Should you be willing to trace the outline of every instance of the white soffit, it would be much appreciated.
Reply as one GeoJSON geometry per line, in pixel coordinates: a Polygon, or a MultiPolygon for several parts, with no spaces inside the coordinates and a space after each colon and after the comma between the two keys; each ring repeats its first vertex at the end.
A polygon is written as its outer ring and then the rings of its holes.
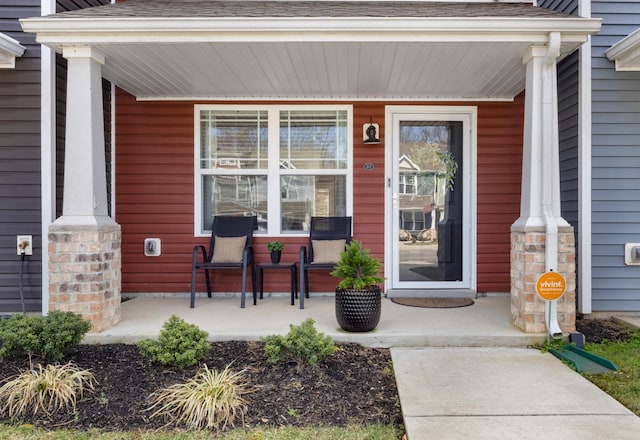
{"type": "Polygon", "coordinates": [[[616,70],[621,71],[640,71],[640,28],[635,31],[605,51],[605,54],[610,61],[614,61],[616,70]]]}
{"type": "Polygon", "coordinates": [[[510,100],[524,89],[526,76],[522,56],[531,45],[547,45],[549,31],[559,31],[562,37],[561,56],[569,54],[600,28],[600,20],[574,17],[536,19],[528,17],[417,17],[367,17],[329,18],[307,17],[143,18],[59,19],[54,16],[22,20],[24,31],[37,33],[37,41],[59,50],[63,46],[92,45],[104,54],[103,77],[141,99],[151,100],[172,99],[311,99],[330,100],[369,99],[510,100]]]}
{"type": "Polygon", "coordinates": [[[372,43],[269,43],[254,42],[250,43],[216,43],[120,45],[96,45],[109,61],[103,67],[103,75],[141,99],[184,98],[255,99],[287,99],[304,98],[327,99],[511,99],[524,89],[525,69],[521,56],[529,45],[524,43],[501,43],[498,49],[494,43],[400,43],[394,42],[372,43]]]}
{"type": "Polygon", "coordinates": [[[23,55],[25,48],[16,40],[0,32],[0,68],[15,68],[15,58],[23,55]]]}

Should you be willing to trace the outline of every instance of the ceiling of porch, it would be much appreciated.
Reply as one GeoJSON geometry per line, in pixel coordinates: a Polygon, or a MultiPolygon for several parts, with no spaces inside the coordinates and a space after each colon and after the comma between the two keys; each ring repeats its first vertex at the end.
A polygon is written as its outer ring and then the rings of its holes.
{"type": "Polygon", "coordinates": [[[353,99],[452,100],[511,99],[524,89],[526,76],[523,57],[532,45],[547,45],[551,31],[561,34],[560,57],[570,53],[599,28],[599,21],[561,14],[524,3],[482,2],[376,1],[261,1],[129,0],[124,2],[22,21],[25,31],[36,32],[38,40],[60,52],[64,47],[92,46],[104,54],[103,76],[140,99],[264,99],[349,100],[353,99]]]}
{"type": "Polygon", "coordinates": [[[522,57],[529,43],[446,43],[360,42],[345,43],[327,42],[306,43],[302,42],[274,43],[251,42],[247,43],[132,44],[111,45],[98,44],[97,48],[105,54],[104,77],[141,99],[190,98],[255,99],[293,99],[297,98],[314,99],[510,99],[524,89],[525,73],[522,57]]]}

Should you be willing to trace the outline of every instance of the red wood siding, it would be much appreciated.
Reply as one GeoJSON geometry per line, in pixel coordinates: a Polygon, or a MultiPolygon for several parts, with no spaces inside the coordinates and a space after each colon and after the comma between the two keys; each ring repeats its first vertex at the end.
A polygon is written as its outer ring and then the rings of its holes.
{"type": "Polygon", "coordinates": [[[122,227],[122,292],[188,292],[190,288],[190,268],[191,254],[194,243],[193,222],[194,208],[193,159],[194,151],[193,104],[185,102],[138,102],[128,94],[118,91],[116,98],[117,107],[116,116],[116,220],[122,227]],[[162,241],[162,255],[158,257],[145,257],[142,249],[145,237],[159,237],[162,241]]]}
{"type": "Polygon", "coordinates": [[[519,216],[522,163],[522,152],[524,109],[524,94],[520,94],[513,102],[482,103],[478,108],[478,116],[477,193],[477,292],[510,292],[510,226],[519,216]]]}
{"type": "Polygon", "coordinates": [[[384,140],[385,105],[377,102],[366,102],[364,103],[355,103],[353,119],[354,128],[353,183],[354,237],[362,242],[365,247],[370,249],[372,254],[384,262],[384,240],[385,236],[384,223],[384,210],[385,144],[363,144],[363,125],[372,120],[379,124],[379,139],[384,140]],[[364,163],[370,163],[375,166],[370,170],[364,170],[364,163]]]}
{"type": "MultiPolygon", "coordinates": [[[[188,292],[190,288],[191,254],[195,243],[207,244],[207,238],[194,238],[194,190],[193,186],[194,152],[193,102],[140,102],[118,89],[116,100],[116,220],[122,226],[122,293],[161,292],[188,292]],[[144,257],[143,242],[148,236],[162,239],[162,255],[158,257],[144,257]]],[[[465,103],[460,105],[478,105],[478,292],[509,292],[509,226],[518,218],[522,148],[523,97],[518,97],[515,102],[465,103]]],[[[358,102],[354,105],[354,148],[353,165],[354,237],[360,240],[381,260],[384,254],[384,160],[385,144],[365,145],[362,141],[362,126],[371,119],[380,124],[380,139],[384,140],[385,106],[394,103],[378,102],[358,102]],[[373,163],[374,169],[364,170],[364,163],[373,163]]],[[[265,291],[288,292],[288,271],[269,272],[265,285],[265,291]]],[[[228,272],[214,274],[214,284],[224,285],[223,291],[240,291],[240,275],[228,272]]],[[[332,291],[337,281],[327,274],[311,273],[310,286],[312,291],[332,291]]],[[[303,238],[286,238],[283,261],[297,261],[299,248],[307,240],[303,238]]],[[[257,262],[269,262],[265,245],[269,238],[257,237],[254,244],[257,262]]],[[[198,291],[204,290],[203,277],[199,277],[198,291]]]]}

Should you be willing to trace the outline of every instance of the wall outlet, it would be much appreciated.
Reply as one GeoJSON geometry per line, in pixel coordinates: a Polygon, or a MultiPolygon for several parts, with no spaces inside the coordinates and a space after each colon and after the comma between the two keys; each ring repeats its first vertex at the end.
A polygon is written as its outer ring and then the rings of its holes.
{"type": "Polygon", "coordinates": [[[17,255],[33,255],[33,250],[32,235],[17,235],[17,255]]]}
{"type": "Polygon", "coordinates": [[[161,256],[161,242],[160,238],[145,238],[144,243],[144,252],[145,256],[161,256]]]}
{"type": "Polygon", "coordinates": [[[640,243],[625,243],[625,265],[640,265],[640,243]]]}

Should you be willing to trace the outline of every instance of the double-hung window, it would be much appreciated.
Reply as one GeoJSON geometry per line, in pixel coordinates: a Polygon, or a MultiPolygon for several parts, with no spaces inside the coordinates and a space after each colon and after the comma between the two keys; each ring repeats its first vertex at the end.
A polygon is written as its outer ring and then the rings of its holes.
{"type": "Polygon", "coordinates": [[[195,231],[197,236],[209,234],[214,215],[257,216],[257,232],[272,235],[301,233],[308,231],[310,218],[314,216],[338,216],[351,215],[352,207],[351,189],[352,113],[350,106],[229,106],[195,105],[195,231]]]}

